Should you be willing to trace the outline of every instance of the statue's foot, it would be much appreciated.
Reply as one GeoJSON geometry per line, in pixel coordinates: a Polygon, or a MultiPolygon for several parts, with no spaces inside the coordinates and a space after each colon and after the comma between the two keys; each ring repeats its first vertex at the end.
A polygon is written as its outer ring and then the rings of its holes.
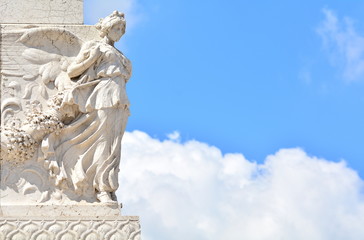
{"type": "Polygon", "coordinates": [[[117,201],[117,197],[115,193],[116,192],[111,192],[110,194],[111,198],[113,201],[117,201]]]}
{"type": "Polygon", "coordinates": [[[100,192],[98,192],[96,196],[98,200],[102,203],[113,203],[116,201],[113,201],[109,193],[104,191],[100,192]]]}

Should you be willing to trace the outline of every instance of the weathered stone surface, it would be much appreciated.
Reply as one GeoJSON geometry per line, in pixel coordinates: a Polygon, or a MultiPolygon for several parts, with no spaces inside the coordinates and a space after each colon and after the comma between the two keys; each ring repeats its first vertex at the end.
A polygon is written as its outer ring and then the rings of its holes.
{"type": "Polygon", "coordinates": [[[26,0],[28,1],[20,0],[0,0],[0,23],[34,23],[41,24],[39,23],[50,24],[83,24],[83,0],[26,0]]]}
{"type": "Polygon", "coordinates": [[[89,217],[117,217],[121,215],[120,209],[120,205],[116,202],[112,203],[102,204],[81,203],[72,205],[68,204],[59,205],[51,204],[36,204],[32,205],[12,204],[0,204],[0,220],[2,216],[3,217],[49,217],[68,216],[72,217],[76,216],[89,217]]]}

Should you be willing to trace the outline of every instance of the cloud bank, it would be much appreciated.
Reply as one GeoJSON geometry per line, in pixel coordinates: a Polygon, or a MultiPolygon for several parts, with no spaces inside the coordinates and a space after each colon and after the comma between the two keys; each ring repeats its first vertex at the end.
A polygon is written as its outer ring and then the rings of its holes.
{"type": "Polygon", "coordinates": [[[342,68],[343,78],[348,81],[361,80],[364,78],[364,37],[357,32],[354,26],[353,21],[349,18],[339,19],[333,11],[325,8],[323,11],[325,18],[323,22],[318,26],[317,32],[322,38],[324,48],[328,51],[331,63],[335,66],[342,68]]]}
{"type": "Polygon", "coordinates": [[[360,240],[364,239],[364,208],[363,181],[356,172],[346,166],[345,162],[332,162],[307,155],[302,149],[282,149],[272,155],[267,156],[262,165],[248,160],[241,154],[222,154],[218,148],[196,141],[181,142],[178,133],[171,134],[168,139],[162,141],[155,139],[140,131],[126,132],[123,141],[123,152],[121,168],[119,198],[124,205],[123,215],[139,215],[141,219],[143,240],[165,239],[172,240],[219,240],[223,239],[236,240],[286,239],[305,240],[329,240],[341,239],[360,240]]]}

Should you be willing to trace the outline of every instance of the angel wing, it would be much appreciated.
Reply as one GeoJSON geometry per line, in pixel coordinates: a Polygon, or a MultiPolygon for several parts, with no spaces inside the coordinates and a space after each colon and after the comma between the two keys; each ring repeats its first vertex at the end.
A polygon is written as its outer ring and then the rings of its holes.
{"type": "MultiPolygon", "coordinates": [[[[73,85],[73,83],[66,73],[67,68],[80,51],[83,41],[71,32],[63,28],[45,27],[27,30],[17,41],[28,47],[28,48],[23,51],[22,56],[32,64],[39,66],[35,68],[39,71],[29,72],[23,76],[23,80],[30,80],[41,79],[45,86],[47,85],[53,81],[55,86],[58,90],[62,90],[68,86],[73,85]]],[[[30,94],[26,92],[25,96],[30,94]]]]}
{"type": "Polygon", "coordinates": [[[83,41],[71,32],[63,28],[49,27],[41,27],[28,30],[17,40],[28,47],[33,48],[41,49],[49,53],[57,54],[63,56],[73,57],[77,55],[81,48],[83,41]]]}
{"type": "Polygon", "coordinates": [[[11,103],[2,104],[1,109],[1,117],[2,123],[13,121],[15,119],[23,119],[26,110],[31,108],[39,103],[43,108],[47,108],[47,101],[49,97],[66,88],[71,87],[75,84],[69,77],[66,71],[67,67],[75,58],[79,54],[80,50],[83,45],[83,41],[71,32],[63,28],[47,27],[35,27],[37,28],[26,29],[10,28],[2,31],[2,42],[1,71],[2,82],[1,91],[2,99],[12,99],[11,103]],[[17,83],[18,89],[14,88],[13,83],[17,83]],[[25,111],[17,111],[22,108],[25,111]]]}

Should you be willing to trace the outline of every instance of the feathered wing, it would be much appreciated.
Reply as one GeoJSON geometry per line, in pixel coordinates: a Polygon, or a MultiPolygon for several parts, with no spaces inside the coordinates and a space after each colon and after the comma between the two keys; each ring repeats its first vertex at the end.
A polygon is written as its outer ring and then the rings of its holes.
{"type": "Polygon", "coordinates": [[[25,110],[32,106],[28,104],[37,104],[46,107],[48,98],[68,86],[74,84],[69,78],[65,70],[79,52],[83,43],[76,35],[62,28],[46,27],[26,29],[11,28],[2,30],[1,37],[2,44],[1,61],[1,71],[2,83],[1,91],[2,99],[11,99],[11,104],[2,104],[1,111],[1,123],[4,124],[7,122],[23,118],[25,110]]]}
{"type": "Polygon", "coordinates": [[[81,48],[83,41],[71,32],[63,28],[49,27],[41,27],[28,30],[17,40],[28,47],[41,49],[46,51],[50,53],[58,54],[64,56],[73,57],[78,54],[78,53],[81,48]]]}
{"type": "MultiPolygon", "coordinates": [[[[36,65],[35,70],[37,71],[29,72],[23,75],[23,79],[27,81],[32,80],[37,80],[43,89],[40,91],[41,95],[47,94],[47,88],[48,84],[53,82],[55,87],[59,90],[62,90],[73,84],[66,72],[67,68],[80,51],[83,41],[71,32],[63,28],[47,27],[38,28],[27,30],[17,41],[28,47],[22,52],[22,57],[27,60],[31,64],[36,65]]],[[[26,92],[25,96],[30,94],[26,92]]],[[[30,86],[35,84],[29,84],[30,86]]]]}

